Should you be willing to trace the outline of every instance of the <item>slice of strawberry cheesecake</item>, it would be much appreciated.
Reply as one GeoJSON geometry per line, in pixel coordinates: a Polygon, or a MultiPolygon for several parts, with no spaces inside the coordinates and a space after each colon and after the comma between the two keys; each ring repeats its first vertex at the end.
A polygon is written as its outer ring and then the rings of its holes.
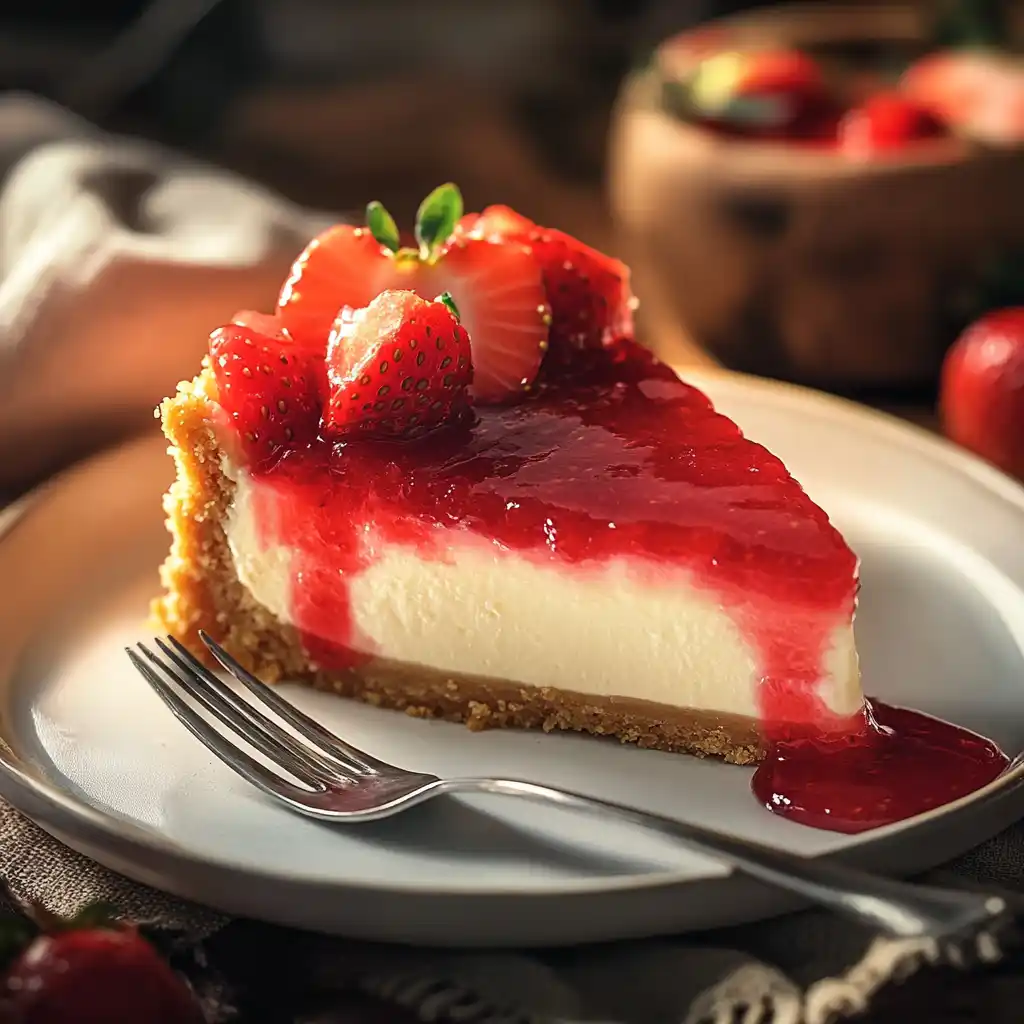
{"type": "Polygon", "coordinates": [[[559,232],[539,227],[505,207],[463,217],[457,189],[445,185],[425,200],[417,222],[417,248],[401,248],[393,220],[371,203],[367,228],[336,227],[314,241],[298,259],[274,315],[244,314],[212,335],[208,362],[160,410],[179,474],[166,499],[172,543],[155,612],[168,630],[198,651],[197,630],[204,629],[267,680],[295,680],[415,715],[461,720],[472,727],[511,726],[578,730],[653,747],[753,763],[773,737],[861,729],[864,709],[853,632],[858,560],[823,513],[772,455],[632,341],[632,300],[626,267],[559,232]]]}

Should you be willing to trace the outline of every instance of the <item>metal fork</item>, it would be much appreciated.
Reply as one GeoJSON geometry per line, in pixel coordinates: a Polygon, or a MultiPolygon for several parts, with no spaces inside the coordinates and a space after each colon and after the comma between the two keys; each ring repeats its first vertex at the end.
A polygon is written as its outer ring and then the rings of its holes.
{"type": "Polygon", "coordinates": [[[131,661],[182,724],[215,755],[253,785],[294,812],[343,825],[386,818],[441,795],[457,793],[486,793],[524,798],[575,810],[616,816],[675,839],[752,877],[896,937],[973,943],[982,957],[993,946],[989,938],[1013,920],[1013,911],[1002,897],[989,894],[920,886],[870,874],[823,858],[807,858],[691,824],[588,795],[521,779],[485,778],[443,778],[394,766],[356,748],[323,727],[245,669],[204,632],[199,637],[220,664],[270,715],[236,691],[173,638],[155,640],[162,657],[142,643],[126,650],[131,661]],[[264,755],[280,772],[257,761],[237,744],[240,739],[264,755]],[[182,694],[220,721],[229,733],[216,729],[182,694]]]}

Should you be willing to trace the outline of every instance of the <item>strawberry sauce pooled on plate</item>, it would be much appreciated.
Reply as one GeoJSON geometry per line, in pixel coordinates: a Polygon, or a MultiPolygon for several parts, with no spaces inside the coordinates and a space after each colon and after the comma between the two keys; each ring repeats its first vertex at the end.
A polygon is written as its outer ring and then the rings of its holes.
{"type": "MultiPolygon", "coordinates": [[[[544,728],[574,728],[658,747],[659,714],[681,715],[720,746],[681,741],[662,747],[729,756],[723,729],[755,737],[739,764],[763,757],[753,788],[768,809],[817,827],[854,831],[907,817],[961,796],[991,780],[1007,763],[998,750],[982,738],[914,712],[862,704],[851,626],[857,595],[857,559],[841,536],[780,461],[634,342],[628,269],[617,261],[501,206],[464,216],[458,189],[442,185],[420,207],[414,248],[401,248],[395,222],[379,204],[369,205],[367,227],[338,226],[314,240],[296,262],[274,317],[244,314],[211,336],[210,364],[217,391],[217,422],[239,503],[244,492],[257,537],[246,557],[250,578],[284,568],[285,611],[316,673],[359,673],[398,656],[371,633],[385,616],[404,638],[427,603],[444,610],[461,600],[462,635],[448,610],[435,623],[467,648],[502,615],[527,652],[530,597],[476,596],[481,573],[518,574],[539,601],[546,587],[563,587],[569,604],[595,609],[643,605],[651,617],[670,606],[669,622],[604,623],[567,605],[549,619],[575,618],[580,635],[551,641],[582,652],[597,630],[621,630],[616,679],[595,683],[606,665],[574,681],[572,659],[552,650],[528,681],[513,651],[501,706],[542,696],[544,728]],[[367,619],[365,581],[392,565],[374,586],[388,594],[367,619]],[[585,710],[564,722],[553,711],[561,689],[585,710]],[[662,679],[657,697],[649,677],[678,663],[680,680],[662,679]],[[642,643],[651,644],[643,672],[631,672],[642,643]]],[[[399,660],[431,665],[424,651],[399,660]]],[[[466,668],[467,679],[496,673],[466,668]]]]}
{"type": "Polygon", "coordinates": [[[866,703],[862,728],[843,735],[814,735],[779,737],[769,743],[766,757],[755,774],[752,785],[755,795],[767,809],[802,824],[843,833],[856,833],[900,821],[964,797],[995,780],[1007,767],[1010,761],[995,743],[963,728],[917,712],[871,700],[866,703]]]}

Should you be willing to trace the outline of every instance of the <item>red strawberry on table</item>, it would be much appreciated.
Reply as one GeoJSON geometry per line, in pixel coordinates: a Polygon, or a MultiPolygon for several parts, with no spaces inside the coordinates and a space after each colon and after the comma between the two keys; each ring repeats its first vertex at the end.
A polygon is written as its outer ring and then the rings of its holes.
{"type": "Polygon", "coordinates": [[[541,269],[547,298],[551,311],[550,344],[554,356],[564,355],[575,350],[599,349],[633,337],[633,313],[636,303],[630,288],[630,272],[625,264],[592,248],[563,232],[540,226],[506,206],[487,207],[481,214],[471,214],[461,219],[456,237],[518,243],[528,246],[541,269]]]}
{"type": "Polygon", "coordinates": [[[92,924],[61,921],[59,929],[36,936],[9,967],[0,990],[0,1020],[15,1024],[202,1024],[203,1017],[190,991],[155,950],[134,927],[120,924],[92,924]]]}
{"type": "Polygon", "coordinates": [[[942,371],[940,394],[940,411],[944,429],[948,437],[1010,474],[1024,481],[1024,306],[1000,310],[986,315],[967,328],[947,354],[942,371]]]}
{"type": "Polygon", "coordinates": [[[530,251],[522,245],[496,242],[482,238],[450,238],[463,212],[462,196],[453,184],[438,187],[420,206],[416,224],[417,248],[402,248],[396,223],[378,202],[367,208],[368,228],[339,225],[321,234],[300,254],[279,297],[278,312],[285,329],[300,343],[324,343],[342,307],[365,308],[385,289],[411,290],[427,300],[448,292],[472,341],[474,374],[472,393],[476,401],[500,401],[520,393],[535,380],[547,345],[549,313],[540,271],[530,251]]]}
{"type": "Polygon", "coordinates": [[[849,155],[865,156],[884,151],[896,150],[918,141],[943,137],[949,133],[930,109],[913,99],[896,92],[879,92],[845,114],[839,124],[838,141],[840,148],[849,155]]]}
{"type": "Polygon", "coordinates": [[[324,416],[324,435],[340,438],[348,436],[412,436],[464,415],[470,407],[467,392],[473,378],[470,340],[449,295],[427,302],[411,291],[388,291],[381,293],[365,309],[343,309],[331,333],[327,357],[329,394],[324,416]]]}
{"type": "Polygon", "coordinates": [[[246,458],[254,464],[266,463],[274,458],[280,449],[309,443],[317,437],[322,399],[325,390],[324,345],[319,349],[298,345],[275,319],[258,314],[241,314],[236,318],[245,321],[221,327],[211,335],[209,343],[210,362],[218,390],[218,402],[232,422],[246,458]]]}

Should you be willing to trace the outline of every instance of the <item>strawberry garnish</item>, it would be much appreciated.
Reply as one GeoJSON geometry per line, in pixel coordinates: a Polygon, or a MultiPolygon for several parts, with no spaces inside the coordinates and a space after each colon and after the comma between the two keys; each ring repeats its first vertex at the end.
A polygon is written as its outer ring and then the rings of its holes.
{"type": "Polygon", "coordinates": [[[257,465],[273,460],[281,449],[307,444],[317,437],[325,378],[323,350],[298,345],[283,328],[275,328],[257,315],[246,314],[239,317],[248,322],[221,327],[211,335],[209,344],[210,360],[218,391],[218,403],[232,422],[246,458],[257,465]],[[255,323],[261,324],[268,333],[256,328],[255,323]]]}
{"type": "Polygon", "coordinates": [[[358,436],[409,437],[461,418],[469,409],[468,389],[473,379],[470,339],[448,294],[430,302],[407,290],[388,290],[380,294],[362,310],[343,309],[331,332],[327,357],[329,391],[323,426],[325,435],[335,438],[358,436]]]}
{"type": "Polygon", "coordinates": [[[518,243],[528,246],[542,271],[547,299],[551,309],[550,346],[557,356],[581,350],[606,348],[633,336],[633,311],[636,303],[630,288],[628,266],[588,246],[564,232],[540,226],[505,206],[491,206],[478,215],[471,215],[461,221],[456,234],[460,236],[518,243]]]}
{"type": "Polygon", "coordinates": [[[231,320],[232,324],[250,328],[258,334],[275,338],[279,340],[284,340],[290,336],[284,327],[280,317],[250,310],[242,310],[235,313],[231,320]]]}
{"type": "Polygon", "coordinates": [[[463,210],[461,193],[450,183],[435,190],[421,203],[416,222],[416,247],[403,247],[395,221],[378,202],[367,207],[367,227],[335,226],[316,238],[298,258],[279,298],[278,311],[284,326],[298,342],[324,343],[342,307],[365,308],[385,289],[411,290],[427,300],[447,291],[459,310],[462,325],[472,339],[474,376],[471,394],[476,401],[500,401],[525,391],[536,378],[547,343],[549,313],[539,267],[526,249],[517,243],[481,238],[450,238],[463,210]]]}
{"type": "Polygon", "coordinates": [[[278,315],[290,334],[296,339],[324,345],[338,312],[343,307],[362,308],[387,287],[392,286],[396,270],[395,260],[367,228],[341,224],[329,228],[311,241],[295,261],[278,299],[278,315]]]}

